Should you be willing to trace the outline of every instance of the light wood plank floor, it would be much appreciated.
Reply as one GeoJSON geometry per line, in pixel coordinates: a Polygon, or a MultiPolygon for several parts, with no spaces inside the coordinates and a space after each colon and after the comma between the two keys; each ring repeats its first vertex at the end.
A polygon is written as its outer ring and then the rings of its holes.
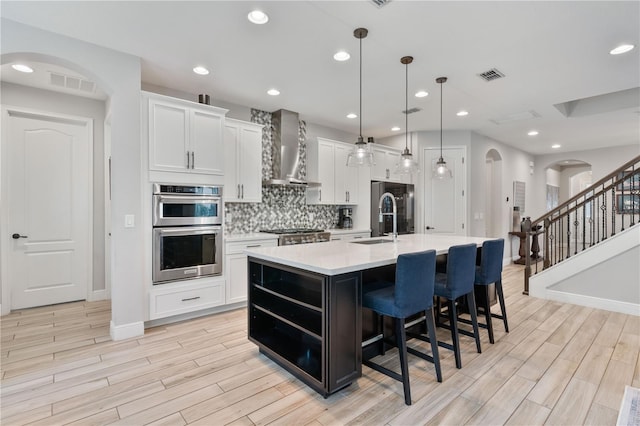
{"type": "MultiPolygon", "coordinates": [[[[640,318],[594,309],[522,296],[522,267],[514,265],[505,268],[504,281],[511,333],[505,334],[501,322],[495,321],[496,343],[491,345],[483,330],[483,354],[476,354],[473,339],[463,336],[462,370],[456,370],[451,352],[441,349],[444,383],[436,383],[432,365],[416,357],[409,356],[413,406],[405,406],[401,384],[364,366],[362,377],[354,384],[325,400],[266,358],[247,339],[247,322],[245,309],[146,330],[143,337],[113,343],[109,338],[110,302],[74,303],[17,311],[1,318],[1,404],[3,425],[119,424],[126,425],[224,425],[280,424],[287,425],[389,424],[394,425],[443,424],[583,424],[614,425],[625,385],[640,387],[640,318]]],[[[384,355],[388,364],[397,368],[395,349],[384,355]]],[[[441,330],[439,334],[444,341],[449,331],[441,330]]]]}

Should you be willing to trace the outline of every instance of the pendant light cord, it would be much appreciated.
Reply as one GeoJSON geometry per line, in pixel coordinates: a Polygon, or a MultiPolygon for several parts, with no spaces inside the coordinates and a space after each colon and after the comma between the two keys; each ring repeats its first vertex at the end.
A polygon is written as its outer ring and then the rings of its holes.
{"type": "Polygon", "coordinates": [[[360,139],[358,140],[363,140],[362,133],[362,37],[359,40],[359,47],[360,51],[359,60],[359,92],[360,90],[359,97],[359,133],[360,139]]]}
{"type": "Polygon", "coordinates": [[[440,110],[440,159],[442,159],[442,151],[443,131],[443,82],[440,83],[441,89],[440,110]]]}
{"type": "Polygon", "coordinates": [[[408,114],[409,116],[408,109],[408,64],[409,63],[405,64],[406,75],[405,82],[405,149],[408,150],[408,114]]]}

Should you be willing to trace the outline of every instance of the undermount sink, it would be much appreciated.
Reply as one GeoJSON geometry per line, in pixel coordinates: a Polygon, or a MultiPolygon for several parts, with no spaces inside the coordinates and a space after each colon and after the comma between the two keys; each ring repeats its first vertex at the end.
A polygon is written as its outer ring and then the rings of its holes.
{"type": "Polygon", "coordinates": [[[393,240],[385,239],[372,239],[372,240],[352,241],[351,240],[352,243],[368,245],[377,244],[387,243],[391,243],[395,242],[393,240]]]}

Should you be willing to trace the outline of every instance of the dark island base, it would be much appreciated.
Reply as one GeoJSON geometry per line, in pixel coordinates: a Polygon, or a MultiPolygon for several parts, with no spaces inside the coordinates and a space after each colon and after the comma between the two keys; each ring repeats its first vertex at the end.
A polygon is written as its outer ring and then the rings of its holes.
{"type": "Polygon", "coordinates": [[[249,257],[249,306],[248,310],[249,340],[257,344],[260,351],[316,391],[325,397],[349,385],[361,375],[361,273],[357,272],[333,276],[327,276],[249,257]]]}

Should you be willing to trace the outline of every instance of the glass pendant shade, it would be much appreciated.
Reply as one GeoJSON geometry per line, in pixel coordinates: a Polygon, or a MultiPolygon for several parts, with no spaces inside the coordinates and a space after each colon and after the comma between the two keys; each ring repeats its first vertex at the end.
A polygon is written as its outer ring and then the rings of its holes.
{"type": "Polygon", "coordinates": [[[443,158],[441,156],[438,161],[437,161],[433,170],[433,177],[440,179],[450,178],[452,177],[452,173],[450,169],[448,169],[447,165],[443,158]]]}
{"type": "Polygon", "coordinates": [[[447,166],[442,154],[443,138],[443,126],[442,122],[443,118],[443,109],[442,88],[443,84],[447,81],[447,77],[440,77],[435,80],[440,86],[441,95],[440,98],[440,156],[438,160],[435,164],[433,168],[433,177],[439,179],[452,178],[452,172],[447,166]]]}
{"type": "Polygon", "coordinates": [[[415,173],[419,173],[420,169],[418,164],[409,150],[405,149],[402,154],[400,159],[396,166],[395,172],[400,174],[415,173]]]}
{"type": "Polygon", "coordinates": [[[373,159],[373,153],[370,147],[371,144],[367,143],[360,137],[356,143],[354,147],[349,153],[347,159],[347,166],[351,167],[364,166],[371,166],[374,164],[373,159]]]}
{"type": "Polygon", "coordinates": [[[405,118],[405,148],[398,162],[395,167],[395,172],[398,174],[407,174],[418,173],[420,170],[416,160],[415,160],[408,147],[408,70],[408,65],[413,62],[413,57],[409,56],[401,57],[401,62],[405,67],[406,78],[405,81],[405,112],[404,110],[405,118]]]}

